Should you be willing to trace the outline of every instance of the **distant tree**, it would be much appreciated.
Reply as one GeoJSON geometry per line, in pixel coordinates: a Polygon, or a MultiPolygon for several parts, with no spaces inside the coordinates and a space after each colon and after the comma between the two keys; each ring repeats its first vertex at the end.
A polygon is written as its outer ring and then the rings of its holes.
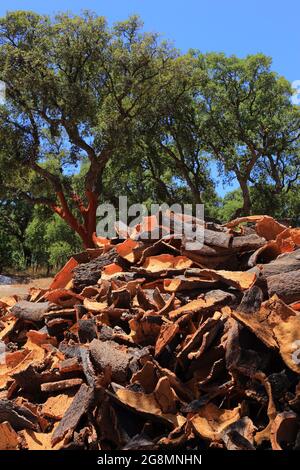
{"type": "Polygon", "coordinates": [[[28,226],[25,234],[26,240],[25,242],[27,247],[31,253],[31,267],[34,269],[44,266],[48,267],[48,256],[47,247],[44,239],[46,227],[46,221],[39,217],[38,212],[36,212],[28,226]]]}
{"type": "Polygon", "coordinates": [[[251,189],[251,196],[253,203],[253,213],[261,213],[271,215],[276,218],[286,222],[290,225],[299,226],[300,222],[300,185],[291,187],[290,191],[283,191],[274,193],[273,186],[266,183],[259,186],[260,187],[254,186],[251,189]]]}
{"type": "Polygon", "coordinates": [[[80,251],[81,242],[79,236],[69,227],[67,223],[56,214],[51,214],[48,210],[44,211],[39,208],[35,208],[32,219],[28,225],[25,234],[25,243],[31,253],[31,265],[36,268],[46,266],[48,269],[53,268],[57,269],[62,266],[73,253],[80,251]]]}
{"type": "MultiPolygon", "coordinates": [[[[290,225],[299,226],[300,222],[300,187],[292,187],[289,192],[284,192],[273,194],[271,185],[265,184],[258,188],[255,186],[249,186],[250,194],[252,202],[253,213],[258,214],[267,214],[286,222],[290,225]]],[[[236,189],[227,193],[221,201],[216,215],[224,222],[228,221],[235,217],[237,209],[241,206],[242,200],[242,193],[240,189],[236,189]]]]}
{"type": "Polygon", "coordinates": [[[236,215],[251,213],[252,205],[249,184],[255,185],[260,178],[267,178],[278,193],[285,187],[289,188],[299,182],[300,155],[299,151],[300,141],[300,109],[291,104],[292,89],[289,82],[271,70],[271,59],[261,54],[254,55],[241,59],[234,56],[227,57],[223,54],[198,54],[199,80],[199,93],[197,97],[197,105],[206,115],[205,122],[207,150],[212,153],[227,181],[235,177],[238,181],[242,192],[243,202],[242,207],[237,210],[236,215]]]}
{"type": "Polygon", "coordinates": [[[222,222],[226,222],[234,218],[237,211],[240,208],[243,201],[242,193],[240,189],[235,189],[237,190],[230,191],[222,198],[218,212],[218,216],[222,222]]]}
{"type": "Polygon", "coordinates": [[[4,198],[0,200],[0,233],[1,243],[0,266],[16,265],[14,266],[23,268],[30,265],[31,258],[31,254],[25,242],[26,237],[25,235],[26,229],[31,219],[33,211],[33,207],[29,206],[24,200],[16,198],[9,200],[4,198]]]}
{"type": "Polygon", "coordinates": [[[142,122],[141,142],[139,142],[142,151],[147,157],[148,164],[154,178],[160,188],[166,190],[160,177],[164,173],[160,171],[161,162],[170,168],[176,179],[189,188],[192,202],[197,203],[203,203],[215,196],[214,185],[210,173],[210,156],[206,149],[206,143],[204,139],[203,125],[205,121],[205,116],[202,111],[197,105],[198,84],[195,73],[196,61],[191,54],[175,58],[169,71],[170,81],[169,86],[162,89],[160,93],[153,97],[152,106],[148,115],[142,122]],[[159,171],[154,172],[157,166],[159,171]]]}

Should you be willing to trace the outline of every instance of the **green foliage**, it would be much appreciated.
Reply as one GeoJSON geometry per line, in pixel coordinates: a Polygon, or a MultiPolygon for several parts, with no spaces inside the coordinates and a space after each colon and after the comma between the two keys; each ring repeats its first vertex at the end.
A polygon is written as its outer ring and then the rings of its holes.
{"type": "Polygon", "coordinates": [[[27,205],[23,200],[6,200],[8,199],[0,201],[0,267],[12,265],[17,269],[24,269],[29,262],[28,255],[29,255],[24,244],[25,238],[25,230],[32,216],[32,207],[27,205]]]}
{"type": "Polygon", "coordinates": [[[12,266],[17,269],[24,269],[25,265],[25,260],[23,255],[22,246],[15,236],[11,234],[6,230],[0,227],[0,271],[7,267],[12,266]]]}
{"type": "Polygon", "coordinates": [[[48,262],[51,267],[61,267],[67,261],[70,256],[76,252],[81,251],[81,243],[79,238],[62,219],[55,215],[53,215],[50,220],[46,223],[44,235],[44,243],[48,257],[48,262]]]}
{"type": "Polygon", "coordinates": [[[26,230],[26,246],[30,249],[31,255],[31,261],[32,265],[43,265],[47,264],[47,247],[45,246],[44,239],[45,229],[46,223],[38,218],[39,217],[34,217],[32,221],[29,224],[26,230]]]}
{"type": "Polygon", "coordinates": [[[51,244],[48,248],[49,259],[48,260],[51,267],[55,267],[56,268],[60,267],[65,264],[70,257],[73,253],[74,249],[73,248],[70,244],[65,241],[61,240],[62,241],[57,241],[51,244]]]}
{"type": "Polygon", "coordinates": [[[81,246],[80,239],[61,218],[56,215],[52,215],[51,217],[44,217],[37,211],[36,211],[26,230],[26,246],[30,249],[32,258],[32,264],[38,266],[42,265],[54,268],[61,267],[73,253],[80,250],[81,246]]]}
{"type": "Polygon", "coordinates": [[[271,59],[261,54],[249,56],[243,59],[233,56],[227,57],[223,54],[196,55],[201,73],[197,107],[201,109],[204,117],[207,149],[217,161],[221,173],[227,182],[235,176],[240,185],[243,197],[243,213],[251,212],[251,197],[249,193],[249,185],[256,185],[258,181],[268,179],[269,184],[281,192],[285,187],[299,184],[300,149],[300,109],[291,104],[292,89],[290,83],[271,70],[271,59]]]}
{"type": "Polygon", "coordinates": [[[217,211],[218,217],[222,222],[226,222],[234,218],[234,216],[239,207],[241,207],[243,199],[242,196],[241,190],[237,189],[226,194],[221,202],[218,212],[217,211]]]}
{"type": "MultiPolygon", "coordinates": [[[[286,192],[282,192],[279,194],[273,194],[271,186],[265,185],[258,188],[254,187],[250,187],[250,192],[253,203],[253,213],[258,214],[265,214],[270,215],[280,220],[286,220],[290,225],[299,226],[300,222],[300,191],[299,187],[286,192]]],[[[221,202],[219,209],[217,211],[217,217],[224,222],[232,219],[235,215],[237,208],[239,208],[242,202],[242,194],[240,189],[238,189],[227,193],[221,202]]]]}

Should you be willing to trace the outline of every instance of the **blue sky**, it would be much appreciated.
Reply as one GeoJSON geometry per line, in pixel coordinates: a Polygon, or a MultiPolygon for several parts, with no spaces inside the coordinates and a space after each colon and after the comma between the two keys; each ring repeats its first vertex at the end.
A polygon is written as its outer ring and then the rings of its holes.
{"type": "MultiPolygon", "coordinates": [[[[110,23],[127,18],[131,14],[136,13],[141,16],[145,24],[145,30],[160,32],[164,38],[172,40],[175,46],[184,51],[190,48],[199,48],[202,52],[213,51],[223,51],[228,54],[235,54],[239,56],[260,52],[272,56],[274,69],[291,81],[300,80],[300,4],[299,0],[195,0],[78,0],[53,0],[49,2],[43,2],[36,0],[1,0],[0,15],[4,15],[7,10],[24,9],[50,14],[59,11],[69,10],[74,12],[78,12],[83,9],[90,9],[101,15],[105,15],[110,23]]],[[[218,185],[219,192],[223,193],[222,185],[218,185]]]]}

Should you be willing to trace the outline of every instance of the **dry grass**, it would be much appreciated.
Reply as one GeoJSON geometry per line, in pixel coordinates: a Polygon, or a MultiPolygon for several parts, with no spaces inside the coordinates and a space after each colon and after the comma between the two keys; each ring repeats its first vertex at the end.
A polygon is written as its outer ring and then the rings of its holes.
{"type": "Polygon", "coordinates": [[[33,287],[48,288],[52,280],[52,277],[41,277],[43,278],[38,277],[34,279],[27,277],[20,276],[16,284],[4,285],[0,285],[0,297],[12,295],[16,294],[19,295],[24,295],[28,293],[29,288],[33,287]]]}

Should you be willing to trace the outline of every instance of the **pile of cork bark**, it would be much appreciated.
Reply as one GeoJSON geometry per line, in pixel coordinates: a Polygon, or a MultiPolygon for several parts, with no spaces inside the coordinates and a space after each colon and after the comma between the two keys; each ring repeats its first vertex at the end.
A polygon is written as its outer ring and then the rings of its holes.
{"type": "Polygon", "coordinates": [[[186,450],[217,448],[246,450],[257,449],[300,449],[300,229],[287,227],[267,216],[253,216],[237,219],[225,225],[210,223],[168,212],[146,218],[133,229],[119,225],[119,238],[109,240],[94,236],[96,248],[73,256],[56,276],[48,290],[31,289],[26,297],[11,296],[0,299],[0,449],[82,449],[113,450],[117,449],[186,450]],[[179,226],[186,225],[187,233],[198,224],[204,231],[204,245],[197,248],[185,235],[179,236],[179,226]]]}

